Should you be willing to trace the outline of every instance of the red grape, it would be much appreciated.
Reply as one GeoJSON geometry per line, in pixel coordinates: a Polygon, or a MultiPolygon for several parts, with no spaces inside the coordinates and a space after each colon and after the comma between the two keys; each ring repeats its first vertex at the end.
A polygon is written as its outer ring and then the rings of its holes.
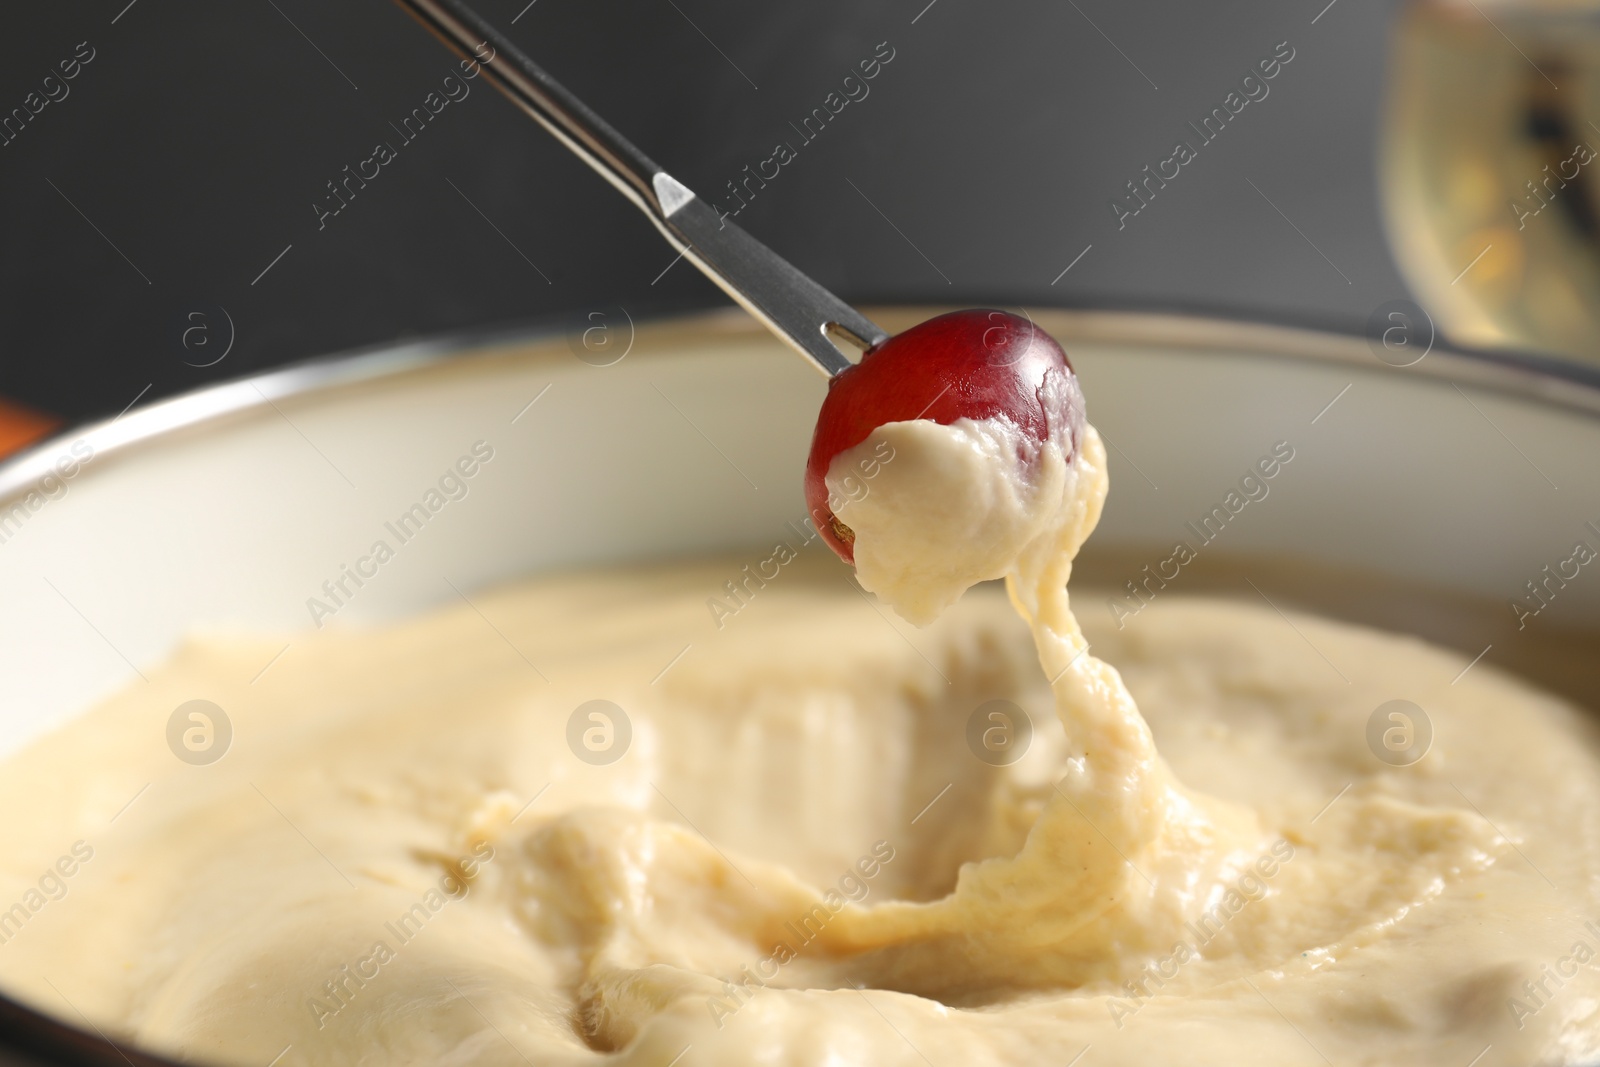
{"type": "Polygon", "coordinates": [[[863,442],[876,428],[888,423],[924,419],[946,426],[962,418],[977,420],[1005,418],[1038,444],[1053,436],[1068,443],[1070,461],[1083,433],[1083,397],[1068,359],[1057,342],[1029,320],[1001,311],[975,309],[942,314],[897,335],[865,354],[859,363],[833,377],[819,414],[804,479],[808,511],[821,536],[844,561],[853,564],[854,533],[833,514],[825,478],[833,458],[863,442]]]}

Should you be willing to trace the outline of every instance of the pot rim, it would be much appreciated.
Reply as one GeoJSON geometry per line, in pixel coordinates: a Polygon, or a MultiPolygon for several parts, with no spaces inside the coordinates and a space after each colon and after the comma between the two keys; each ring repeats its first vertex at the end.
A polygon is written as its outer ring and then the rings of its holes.
{"type": "MultiPolygon", "coordinates": [[[[1425,377],[1472,386],[1600,419],[1600,369],[1553,358],[1433,346],[1420,361],[1403,369],[1376,360],[1365,338],[1312,327],[1171,311],[1100,310],[1051,306],[1043,309],[1061,328],[1065,347],[1081,342],[1156,345],[1199,352],[1221,351],[1273,359],[1288,358],[1356,367],[1418,373],[1425,377]]],[[[453,332],[419,340],[384,343],[310,358],[295,364],[201,387],[116,416],[70,428],[0,463],[0,506],[32,489],[71,443],[88,442],[96,458],[119,454],[193,428],[273,406],[280,401],[391,378],[440,365],[467,354],[515,342],[545,341],[565,333],[560,321],[544,321],[453,332]]],[[[720,335],[766,336],[766,329],[737,307],[646,316],[639,321],[650,324],[705,322],[720,335]]],[[[887,317],[930,316],[954,309],[943,305],[888,304],[865,309],[870,315],[887,317]]]]}

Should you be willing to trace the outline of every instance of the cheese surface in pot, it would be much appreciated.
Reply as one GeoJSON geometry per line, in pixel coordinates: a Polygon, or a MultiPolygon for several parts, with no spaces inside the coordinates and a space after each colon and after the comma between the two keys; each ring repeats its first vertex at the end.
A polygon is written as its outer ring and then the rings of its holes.
{"type": "Polygon", "coordinates": [[[1072,558],[1097,521],[1107,487],[1104,448],[1090,429],[1073,456],[1052,441],[1028,453],[1002,423],[885,425],[835,465],[877,456],[882,470],[837,513],[853,531],[861,585],[818,547],[786,543],[746,558],[546,577],[395,625],[300,634],[264,674],[288,637],[197,635],[139,682],[5,762],[0,790],[0,990],[124,1043],[221,1064],[1069,1064],[1576,1064],[1600,1055],[1600,764],[1585,714],[1521,681],[1415,639],[1233,601],[1162,595],[1126,625],[1074,618],[1066,589],[1072,558]],[[1400,698],[1427,710],[1427,752],[1411,762],[1382,759],[1369,740],[1375,710],[1400,698]],[[231,737],[220,760],[185,760],[173,710],[199,699],[224,712],[231,737]]]}

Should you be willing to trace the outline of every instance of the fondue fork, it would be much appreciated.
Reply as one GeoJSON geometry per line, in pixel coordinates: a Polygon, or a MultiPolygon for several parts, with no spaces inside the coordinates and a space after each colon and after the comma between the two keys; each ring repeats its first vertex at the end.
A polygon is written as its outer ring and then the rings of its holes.
{"type": "Polygon", "coordinates": [[[663,236],[680,253],[762,323],[830,378],[853,365],[833,337],[865,352],[888,340],[889,334],[721,214],[639,150],[461,0],[395,0],[454,51],[478,65],[490,82],[649,216],[663,236]]]}

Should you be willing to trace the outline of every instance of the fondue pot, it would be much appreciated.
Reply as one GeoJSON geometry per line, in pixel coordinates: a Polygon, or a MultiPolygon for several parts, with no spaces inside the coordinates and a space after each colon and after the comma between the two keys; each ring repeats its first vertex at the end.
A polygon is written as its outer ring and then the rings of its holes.
{"type": "MultiPolygon", "coordinates": [[[[548,571],[738,552],[753,560],[805,521],[802,469],[826,382],[747,316],[734,311],[644,322],[613,308],[600,324],[421,342],[333,357],[190,393],[67,432],[0,467],[0,758],[7,757],[161,661],[187,633],[222,630],[282,633],[369,624],[426,610],[486,587],[548,571]]],[[[1026,313],[1061,341],[1081,378],[1091,419],[1106,439],[1113,485],[1102,520],[1072,580],[1076,611],[1126,619],[1149,597],[1203,593],[1270,602],[1420,636],[1599,708],[1600,568],[1575,546],[1600,547],[1600,384],[1584,371],[1442,349],[1400,368],[1378,340],[1199,317],[1033,309],[1026,313]],[[1269,481],[1251,477],[1260,459],[1293,451],[1269,481]]],[[[0,998],[0,1065],[161,1063],[60,1000],[23,1003],[0,998]]],[[[943,309],[868,309],[892,333],[943,309]]],[[[69,913],[71,895],[48,905],[69,913]]]]}

